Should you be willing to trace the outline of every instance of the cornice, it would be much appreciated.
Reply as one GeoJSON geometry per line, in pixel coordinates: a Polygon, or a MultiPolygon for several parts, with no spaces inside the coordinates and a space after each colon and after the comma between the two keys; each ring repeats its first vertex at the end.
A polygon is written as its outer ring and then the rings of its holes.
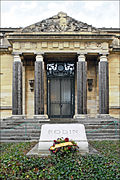
{"type": "Polygon", "coordinates": [[[15,41],[22,41],[27,40],[31,41],[44,40],[44,41],[49,40],[59,40],[63,39],[71,41],[70,40],[96,40],[100,40],[111,41],[113,40],[113,35],[103,34],[9,34],[7,37],[7,38],[10,42],[15,41]]]}

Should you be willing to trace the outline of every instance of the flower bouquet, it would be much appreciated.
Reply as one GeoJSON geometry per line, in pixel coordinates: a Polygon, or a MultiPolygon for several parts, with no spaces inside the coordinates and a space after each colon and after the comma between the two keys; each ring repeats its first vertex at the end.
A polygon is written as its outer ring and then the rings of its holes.
{"type": "Polygon", "coordinates": [[[63,139],[65,138],[59,138],[56,140],[54,140],[53,146],[50,147],[49,150],[51,153],[52,154],[61,154],[62,155],[70,153],[74,153],[80,151],[78,149],[80,148],[78,147],[76,142],[72,140],[68,140],[70,139],[68,138],[63,139]]]}

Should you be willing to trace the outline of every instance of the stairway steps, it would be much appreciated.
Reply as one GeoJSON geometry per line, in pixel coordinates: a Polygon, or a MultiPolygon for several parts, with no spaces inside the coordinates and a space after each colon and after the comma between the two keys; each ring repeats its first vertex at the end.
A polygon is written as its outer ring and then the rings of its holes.
{"type": "Polygon", "coordinates": [[[92,137],[88,136],[86,137],[89,139],[95,140],[98,139],[104,140],[111,139],[111,140],[114,139],[118,140],[119,138],[119,136],[101,136],[103,137],[97,136],[90,136],[92,137]]]}
{"type": "Polygon", "coordinates": [[[36,120],[33,119],[17,120],[13,122],[13,120],[11,119],[4,120],[2,124],[1,122],[1,142],[17,142],[38,141],[40,136],[41,126],[43,124],[47,123],[52,124],[59,123],[80,123],[85,125],[85,128],[88,141],[89,140],[99,140],[97,141],[106,140],[118,140],[119,138],[119,128],[118,119],[112,118],[88,118],[86,119],[81,119],[77,121],[74,121],[74,119],[61,119],[63,120],[55,119],[53,121],[53,119],[49,122],[42,122],[41,120],[41,123],[36,120]],[[116,121],[117,122],[115,126],[114,121],[116,121]]]}
{"type": "Polygon", "coordinates": [[[34,133],[23,132],[21,133],[5,133],[1,134],[1,138],[3,136],[7,136],[5,137],[9,136],[7,137],[12,136],[25,136],[23,135],[28,136],[40,136],[40,132],[34,133]]]}
{"type": "Polygon", "coordinates": [[[85,129],[86,132],[94,133],[92,132],[100,133],[98,132],[105,133],[111,133],[115,132],[119,133],[120,131],[119,129],[114,129],[116,128],[110,129],[104,129],[106,128],[102,129],[101,128],[95,129],[90,129],[92,128],[88,129],[85,129]]]}
{"type": "Polygon", "coordinates": [[[25,129],[27,130],[23,129],[2,129],[1,131],[2,135],[4,133],[10,133],[8,132],[13,133],[25,133],[23,132],[32,133],[39,133],[40,131],[40,129],[25,129]]]}
{"type": "Polygon", "coordinates": [[[115,134],[106,133],[102,134],[104,133],[96,133],[92,134],[94,133],[90,133],[88,134],[87,132],[87,136],[91,137],[90,136],[96,137],[94,136],[104,137],[108,137],[112,136],[119,137],[119,135],[114,133],[115,134]]]}
{"type": "Polygon", "coordinates": [[[30,138],[34,139],[38,138],[39,140],[39,136],[27,136],[23,135],[21,136],[7,136],[1,137],[1,141],[3,139],[9,139],[7,140],[12,139],[10,140],[14,139],[16,140],[19,139],[19,140],[22,139],[20,140],[25,139],[32,139],[30,138]]]}
{"type": "Polygon", "coordinates": [[[115,141],[120,139],[116,138],[112,137],[114,138],[111,137],[106,139],[101,138],[103,139],[101,139],[96,137],[97,138],[92,139],[94,138],[87,138],[89,143],[89,141],[104,141],[106,140],[109,141],[115,141]]]}
{"type": "MultiPolygon", "coordinates": [[[[34,126],[41,126],[42,124],[46,124],[44,123],[32,123],[26,122],[28,123],[23,123],[15,124],[13,123],[5,125],[7,124],[1,124],[1,128],[10,127],[8,128],[13,127],[20,127],[25,126],[29,127],[34,126]]],[[[117,122],[116,124],[113,122],[108,123],[110,122],[101,123],[103,122],[85,122],[80,124],[84,124],[86,126],[106,126],[104,125],[109,126],[116,126],[114,125],[120,126],[120,123],[117,122]]],[[[48,123],[51,124],[56,124],[54,123],[48,123]]],[[[78,121],[76,124],[79,123],[78,121]]]]}
{"type": "MultiPolygon", "coordinates": [[[[40,134],[40,130],[36,129],[27,129],[26,131],[23,129],[19,130],[21,129],[14,129],[16,130],[12,129],[13,130],[8,129],[4,129],[1,131],[1,135],[5,134],[3,135],[9,135],[10,133],[13,134],[21,134],[21,135],[25,133],[30,134],[40,134]]],[[[119,129],[86,129],[86,133],[94,134],[92,133],[96,134],[95,133],[99,134],[97,133],[103,133],[101,134],[106,133],[114,133],[115,135],[116,131],[118,134],[120,131],[119,129]]]]}

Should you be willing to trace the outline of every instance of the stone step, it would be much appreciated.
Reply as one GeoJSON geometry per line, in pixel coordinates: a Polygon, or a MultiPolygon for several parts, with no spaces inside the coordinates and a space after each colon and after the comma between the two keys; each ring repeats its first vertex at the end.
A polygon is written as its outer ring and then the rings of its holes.
{"type": "Polygon", "coordinates": [[[20,125],[14,126],[16,125],[12,126],[14,125],[8,126],[1,126],[0,130],[1,129],[21,129],[25,128],[30,129],[38,129],[42,126],[40,125],[34,125],[36,124],[32,125],[26,124],[28,125],[20,125]]]}
{"type": "Polygon", "coordinates": [[[104,137],[104,136],[107,137],[115,136],[119,136],[119,134],[112,133],[114,134],[108,133],[86,133],[86,135],[90,137],[90,136],[95,137],[95,136],[104,137]]]}
{"type": "MultiPolygon", "coordinates": [[[[20,139],[24,138],[23,139],[26,137],[31,137],[29,136],[34,137],[39,137],[39,133],[34,133],[30,134],[26,133],[26,134],[21,133],[23,134],[18,133],[16,134],[4,134],[4,136],[1,135],[1,138],[5,138],[3,137],[8,138],[12,138],[10,137],[17,138],[22,138],[20,139]]],[[[112,133],[114,134],[108,133],[86,133],[86,135],[90,137],[90,136],[97,137],[95,136],[104,137],[111,137],[109,136],[119,137],[119,134],[116,134],[112,133]]]]}
{"type": "Polygon", "coordinates": [[[36,139],[40,140],[39,139],[38,135],[37,137],[23,136],[9,136],[5,137],[1,137],[1,140],[9,140],[7,141],[12,140],[32,140],[30,139],[34,140],[38,140],[36,139]]]}
{"type": "Polygon", "coordinates": [[[115,130],[117,131],[113,130],[114,131],[109,130],[105,130],[97,131],[90,130],[85,132],[88,134],[119,134],[120,132],[119,130],[115,130]]]}
{"type": "MultiPolygon", "coordinates": [[[[25,136],[23,135],[28,136],[39,136],[40,135],[40,131],[35,132],[34,130],[34,132],[30,131],[31,132],[27,131],[21,131],[23,132],[19,131],[14,131],[12,132],[1,132],[1,137],[17,136],[25,136]]],[[[108,135],[119,135],[119,131],[110,131],[108,130],[107,132],[107,130],[103,132],[101,131],[95,131],[89,130],[91,131],[86,131],[86,134],[92,136],[90,135],[94,136],[97,135],[101,136],[108,135]]]]}
{"type": "MultiPolygon", "coordinates": [[[[84,122],[82,123],[93,122],[106,122],[119,121],[119,119],[111,117],[105,118],[92,118],[88,117],[90,118],[85,118],[76,120],[68,118],[61,119],[55,118],[57,119],[50,119],[50,121],[39,121],[39,122],[43,123],[41,122],[46,123],[58,123],[65,122],[63,123],[67,122],[71,123],[72,122],[77,123],[84,122]]],[[[2,120],[1,121],[1,122],[6,123],[22,123],[26,122],[27,123],[32,123],[30,122],[34,123],[38,123],[38,121],[39,120],[33,119],[15,119],[17,120],[13,119],[15,120],[11,119],[4,119],[2,120]]]]}
{"type": "Polygon", "coordinates": [[[107,140],[110,139],[108,140],[112,139],[110,140],[114,139],[119,140],[119,136],[100,136],[102,137],[98,136],[87,136],[88,139],[91,140],[89,139],[94,140],[100,139],[103,140],[107,140]]]}
{"type": "MultiPolygon", "coordinates": [[[[1,131],[1,135],[8,134],[15,134],[18,133],[16,134],[20,133],[21,134],[26,133],[30,134],[39,133],[40,135],[40,129],[26,129],[20,128],[22,129],[2,129],[1,131]]],[[[89,128],[91,129],[86,129],[86,133],[117,133],[115,132],[119,133],[120,130],[117,128],[118,129],[114,129],[112,128],[108,129],[102,128],[104,129],[100,128],[96,129],[91,128],[93,129],[89,128]]]]}
{"type": "Polygon", "coordinates": [[[24,140],[26,139],[22,140],[18,140],[20,139],[14,140],[10,140],[4,139],[0,141],[2,142],[0,143],[11,143],[16,142],[14,143],[25,142],[36,142],[34,141],[38,142],[39,139],[34,139],[24,140]]]}
{"type": "MultiPolygon", "coordinates": [[[[0,129],[0,131],[1,133],[6,132],[15,132],[13,131],[18,132],[26,132],[24,131],[31,132],[40,132],[41,128],[42,127],[36,127],[38,126],[34,127],[27,127],[13,128],[6,128],[0,129]]],[[[104,132],[105,131],[112,131],[110,132],[115,131],[119,131],[119,127],[118,126],[116,127],[106,126],[108,127],[94,126],[90,126],[86,127],[85,125],[85,130],[88,131],[98,131],[96,132],[100,131],[104,132]]]]}
{"type": "Polygon", "coordinates": [[[119,127],[117,126],[96,126],[93,125],[89,126],[85,126],[86,131],[88,129],[97,129],[95,130],[100,129],[108,129],[106,128],[113,129],[119,129],[119,127]]]}
{"type": "Polygon", "coordinates": [[[40,129],[2,129],[0,132],[1,134],[8,133],[22,133],[26,132],[31,133],[36,133],[40,132],[40,129]]]}
{"type": "Polygon", "coordinates": [[[26,132],[28,133],[22,132],[24,133],[7,133],[1,134],[1,138],[3,137],[7,137],[11,136],[9,137],[14,136],[18,137],[23,136],[27,136],[36,137],[40,137],[40,133],[39,132],[35,133],[30,133],[26,132]]]}
{"type": "MultiPolygon", "coordinates": [[[[5,139],[7,140],[4,139],[2,140],[0,141],[4,143],[9,143],[7,142],[11,143],[16,142],[14,143],[25,142],[34,142],[34,141],[38,142],[39,139],[35,139],[25,140],[9,140],[5,139]]],[[[103,139],[96,139],[98,138],[94,139],[90,138],[89,137],[88,142],[91,141],[102,141],[104,140],[115,141],[120,139],[111,138],[103,139]]]]}
{"type": "MultiPolygon", "coordinates": [[[[13,127],[28,126],[41,126],[42,124],[46,124],[44,123],[36,123],[30,122],[32,123],[28,122],[26,123],[21,123],[15,124],[13,123],[5,125],[4,123],[1,123],[1,128],[7,127],[11,128],[9,127],[13,127]]],[[[115,125],[120,125],[120,123],[116,121],[116,123],[112,122],[114,121],[110,122],[106,121],[108,122],[101,123],[103,122],[85,122],[81,124],[84,124],[85,126],[92,125],[98,126],[96,125],[100,126],[101,124],[101,126],[106,125],[114,126],[115,125]]],[[[49,124],[53,124],[55,123],[51,123],[49,124]]],[[[65,124],[64,121],[63,123],[65,124]]]]}
{"type": "MultiPolygon", "coordinates": [[[[16,138],[1,138],[1,142],[8,142],[6,143],[11,142],[26,142],[39,141],[39,138],[26,138],[22,139],[16,138]]],[[[97,141],[110,140],[119,140],[119,137],[113,137],[115,136],[111,137],[97,137],[97,136],[93,138],[94,137],[89,137],[87,136],[88,141],[97,141]]]]}
{"type": "Polygon", "coordinates": [[[118,138],[109,138],[105,139],[101,138],[103,139],[95,138],[96,139],[91,138],[87,138],[89,143],[89,141],[105,141],[103,140],[111,141],[115,141],[120,139],[118,138]]]}

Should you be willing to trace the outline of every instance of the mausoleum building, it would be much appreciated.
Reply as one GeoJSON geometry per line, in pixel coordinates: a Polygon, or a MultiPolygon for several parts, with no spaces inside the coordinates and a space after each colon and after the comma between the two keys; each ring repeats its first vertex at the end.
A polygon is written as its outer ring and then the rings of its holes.
{"type": "Polygon", "coordinates": [[[119,41],[120,35],[120,29],[116,28],[97,28],[69,17],[66,13],[61,12],[56,15],[47,19],[23,28],[0,28],[1,38],[1,84],[1,104],[0,109],[2,118],[12,117],[12,116],[28,118],[46,119],[59,118],[71,118],[75,119],[84,116],[95,117],[99,115],[108,115],[118,118],[120,106],[119,103],[119,81],[120,71],[119,73],[120,49],[119,41]]]}

